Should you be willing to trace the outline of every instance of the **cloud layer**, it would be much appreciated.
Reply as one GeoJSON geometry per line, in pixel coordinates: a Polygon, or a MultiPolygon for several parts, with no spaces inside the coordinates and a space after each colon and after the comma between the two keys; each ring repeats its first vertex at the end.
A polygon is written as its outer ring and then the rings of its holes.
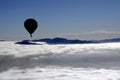
{"type": "Polygon", "coordinates": [[[120,78],[119,76],[120,72],[120,43],[111,43],[93,44],[77,44],[57,45],[49,45],[45,43],[37,43],[43,45],[25,45],[13,44],[16,42],[0,42],[0,79],[3,80],[49,80],[67,80],[65,79],[74,80],[119,80],[120,78]]]}
{"type": "Polygon", "coordinates": [[[14,68],[8,70],[8,71],[0,73],[0,79],[3,80],[41,80],[39,79],[44,80],[67,80],[65,79],[72,80],[119,80],[120,78],[119,73],[120,75],[120,70],[115,70],[99,69],[100,70],[92,69],[76,68],[66,68],[54,67],[40,68],[38,67],[30,69],[24,69],[26,70],[19,69],[14,67],[14,68]]]}
{"type": "Polygon", "coordinates": [[[1,64],[5,65],[1,68],[2,71],[2,68],[7,68],[16,66],[22,68],[26,68],[30,66],[30,67],[41,66],[53,66],[58,65],[56,66],[80,67],[86,67],[101,68],[105,68],[120,69],[120,49],[120,43],[111,43],[93,44],[76,44],[58,45],[51,45],[44,43],[37,43],[43,45],[25,45],[13,44],[16,42],[1,42],[0,45],[0,59],[2,60],[1,64]],[[9,67],[8,64],[8,63],[11,63],[9,67]],[[23,65],[25,66],[20,66],[23,65]]]}

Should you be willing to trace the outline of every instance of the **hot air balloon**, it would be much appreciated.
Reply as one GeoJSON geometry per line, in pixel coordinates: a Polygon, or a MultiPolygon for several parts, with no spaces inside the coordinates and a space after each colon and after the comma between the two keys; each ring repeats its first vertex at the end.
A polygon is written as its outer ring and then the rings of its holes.
{"type": "Polygon", "coordinates": [[[37,29],[38,25],[37,21],[34,19],[30,18],[30,19],[25,20],[24,25],[25,28],[29,33],[32,38],[32,33],[37,29]]]}

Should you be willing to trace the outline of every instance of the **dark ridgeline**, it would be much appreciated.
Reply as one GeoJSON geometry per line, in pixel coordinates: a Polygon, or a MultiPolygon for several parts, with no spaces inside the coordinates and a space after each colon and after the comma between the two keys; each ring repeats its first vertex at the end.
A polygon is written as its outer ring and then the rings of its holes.
{"type": "Polygon", "coordinates": [[[6,40],[0,40],[2,42],[6,40]]]}
{"type": "Polygon", "coordinates": [[[105,42],[103,43],[108,42],[120,42],[120,38],[112,38],[114,39],[110,39],[100,40],[100,42],[105,42]]]}
{"type": "Polygon", "coordinates": [[[24,45],[29,44],[36,44],[33,42],[46,42],[48,44],[83,44],[94,43],[98,43],[94,41],[80,40],[75,39],[77,40],[70,40],[63,38],[52,38],[54,39],[47,38],[43,38],[45,39],[32,40],[24,40],[20,42],[16,42],[16,44],[26,44],[24,45]]]}
{"type": "Polygon", "coordinates": [[[46,42],[48,44],[84,44],[97,43],[102,43],[115,42],[120,42],[120,38],[109,39],[101,40],[77,40],[79,39],[71,40],[63,38],[57,38],[59,37],[55,38],[52,38],[54,39],[48,38],[41,39],[35,40],[24,40],[20,42],[16,42],[16,44],[26,44],[24,45],[28,44],[26,45],[31,44],[38,44],[36,43],[34,42],[46,42]]]}
{"type": "Polygon", "coordinates": [[[35,42],[40,42],[38,41],[43,42],[45,42],[49,44],[79,44],[92,43],[96,43],[92,41],[82,40],[74,39],[76,40],[70,40],[63,38],[57,38],[59,37],[51,39],[49,38],[42,39],[34,40],[31,41],[35,42]]]}
{"type": "Polygon", "coordinates": [[[24,40],[20,42],[16,42],[15,44],[20,44],[23,45],[21,44],[26,45],[37,45],[37,43],[33,43],[29,40],[24,40]]]}

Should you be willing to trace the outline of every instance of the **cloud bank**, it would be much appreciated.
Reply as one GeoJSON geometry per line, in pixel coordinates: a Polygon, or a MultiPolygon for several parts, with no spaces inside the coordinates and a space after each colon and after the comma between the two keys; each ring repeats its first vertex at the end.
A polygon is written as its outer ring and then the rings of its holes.
{"type": "MultiPolygon", "coordinates": [[[[43,45],[25,45],[13,44],[16,42],[1,42],[0,45],[0,55],[2,60],[6,62],[7,63],[1,62],[1,64],[8,65],[6,64],[11,63],[11,67],[17,66],[18,67],[24,67],[20,65],[25,65],[25,67],[32,66],[30,67],[41,66],[52,66],[59,65],[57,66],[81,67],[85,67],[104,68],[111,68],[115,69],[120,68],[120,61],[119,63],[120,57],[120,43],[111,43],[93,44],[70,44],[64,45],[66,44],[56,45],[51,45],[44,43],[39,43],[43,45]],[[31,63],[33,62],[34,64],[31,63]]],[[[39,44],[38,42],[37,44],[39,44]]],[[[4,66],[3,67],[4,69],[4,66]]]]}
{"type": "Polygon", "coordinates": [[[25,45],[13,44],[16,42],[8,42],[4,41],[6,42],[0,42],[0,79],[3,80],[49,80],[67,80],[65,79],[74,80],[119,80],[120,78],[119,73],[120,75],[120,43],[110,43],[92,44],[70,44],[64,45],[66,44],[56,45],[51,45],[44,43],[36,43],[39,44],[43,44],[41,45],[25,45]]]}

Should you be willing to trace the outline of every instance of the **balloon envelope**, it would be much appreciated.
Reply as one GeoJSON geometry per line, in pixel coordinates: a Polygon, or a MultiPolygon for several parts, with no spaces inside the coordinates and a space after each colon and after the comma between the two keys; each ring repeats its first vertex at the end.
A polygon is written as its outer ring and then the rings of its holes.
{"type": "Polygon", "coordinates": [[[28,31],[32,38],[32,33],[37,29],[38,25],[37,21],[34,19],[28,19],[24,22],[24,26],[27,31],[28,31]]]}

